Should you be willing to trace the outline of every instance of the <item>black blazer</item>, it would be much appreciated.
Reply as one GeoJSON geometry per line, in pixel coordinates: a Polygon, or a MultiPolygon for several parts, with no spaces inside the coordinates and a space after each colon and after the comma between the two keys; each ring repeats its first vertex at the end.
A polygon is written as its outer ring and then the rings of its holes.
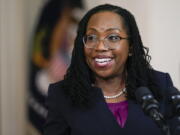
{"type": "MultiPolygon", "coordinates": [[[[82,109],[72,106],[70,101],[65,95],[62,88],[62,82],[58,82],[50,85],[48,95],[47,104],[49,113],[48,111],[47,121],[45,126],[44,135],[163,135],[161,131],[157,126],[152,119],[145,115],[141,108],[141,106],[134,101],[128,100],[129,105],[128,112],[128,117],[125,125],[122,129],[117,122],[114,116],[109,109],[105,101],[101,90],[97,88],[93,88],[92,90],[97,92],[97,100],[96,104],[92,107],[88,109],[82,109]]],[[[166,73],[156,72],[156,79],[158,84],[162,89],[166,89],[168,87],[173,85],[171,80],[169,74],[166,73]]],[[[162,99],[161,106],[161,110],[165,112],[164,110],[165,105],[162,99]]],[[[170,119],[170,123],[174,123],[171,121],[170,119]]]]}

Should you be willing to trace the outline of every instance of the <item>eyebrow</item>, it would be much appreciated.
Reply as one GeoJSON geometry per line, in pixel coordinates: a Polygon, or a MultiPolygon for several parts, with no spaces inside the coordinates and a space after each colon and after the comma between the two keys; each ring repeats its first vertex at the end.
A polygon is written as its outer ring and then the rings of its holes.
{"type": "MultiPolygon", "coordinates": [[[[106,32],[116,30],[118,30],[120,32],[122,31],[118,28],[110,28],[104,31],[106,32]]],[[[91,28],[87,29],[90,30],[97,31],[95,28],[91,28]]]]}

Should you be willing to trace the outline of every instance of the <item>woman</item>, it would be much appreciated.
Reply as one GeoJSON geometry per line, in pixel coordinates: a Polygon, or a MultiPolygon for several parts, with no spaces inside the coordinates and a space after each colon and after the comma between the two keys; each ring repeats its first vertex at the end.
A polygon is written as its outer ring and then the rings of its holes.
{"type": "Polygon", "coordinates": [[[71,63],[63,81],[50,85],[49,89],[49,93],[47,101],[47,105],[49,110],[45,130],[45,135],[125,135],[130,135],[134,134],[141,135],[162,135],[161,131],[153,121],[153,120],[144,114],[140,105],[136,103],[135,92],[138,87],[145,86],[149,88],[157,100],[162,104],[164,104],[162,98],[158,91],[164,89],[173,85],[171,80],[168,74],[155,71],[150,67],[150,57],[148,54],[148,49],[143,46],[137,25],[133,16],[129,11],[117,6],[107,4],[96,7],[90,10],[82,19],[79,24],[75,45],[73,50],[71,63]]]}

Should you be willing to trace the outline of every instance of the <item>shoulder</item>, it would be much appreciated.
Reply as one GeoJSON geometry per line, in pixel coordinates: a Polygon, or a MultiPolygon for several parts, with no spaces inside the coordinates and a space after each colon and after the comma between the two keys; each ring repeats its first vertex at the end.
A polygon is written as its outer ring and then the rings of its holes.
{"type": "Polygon", "coordinates": [[[173,83],[169,74],[170,73],[160,72],[162,71],[153,70],[153,78],[157,86],[162,87],[160,88],[165,88],[173,86],[173,83]]]}
{"type": "Polygon", "coordinates": [[[49,85],[47,98],[46,99],[46,103],[48,107],[51,106],[55,106],[53,107],[60,108],[58,107],[63,108],[64,106],[65,101],[67,103],[68,103],[68,99],[65,93],[65,91],[63,87],[63,81],[60,81],[49,85]]]}
{"type": "Polygon", "coordinates": [[[51,96],[56,97],[54,96],[62,95],[63,92],[64,94],[63,86],[62,88],[63,84],[63,81],[58,81],[60,82],[53,83],[49,85],[48,92],[48,97],[51,96]]]}

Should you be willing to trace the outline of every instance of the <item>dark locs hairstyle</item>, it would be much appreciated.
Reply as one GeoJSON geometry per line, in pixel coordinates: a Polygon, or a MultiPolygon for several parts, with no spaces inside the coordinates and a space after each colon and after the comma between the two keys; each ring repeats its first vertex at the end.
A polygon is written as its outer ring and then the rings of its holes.
{"type": "Polygon", "coordinates": [[[130,49],[130,53],[133,55],[129,57],[126,64],[126,69],[127,75],[125,79],[126,83],[127,92],[127,97],[130,99],[135,99],[135,97],[134,93],[137,87],[142,86],[146,86],[151,88],[152,92],[157,96],[155,88],[156,86],[153,81],[152,74],[151,72],[153,71],[149,63],[151,58],[148,54],[148,48],[144,47],[142,43],[138,28],[134,17],[129,11],[120,7],[108,4],[104,4],[96,7],[87,12],[80,22],[78,27],[77,36],[75,40],[75,45],[72,54],[71,64],[70,65],[65,76],[63,86],[67,94],[70,96],[73,103],[79,105],[87,105],[92,99],[91,95],[92,91],[92,87],[91,84],[94,83],[93,74],[92,72],[86,63],[85,59],[83,42],[82,40],[84,35],[85,35],[88,22],[91,16],[99,12],[108,11],[116,13],[123,18],[124,25],[126,29],[129,39],[130,49]]]}

